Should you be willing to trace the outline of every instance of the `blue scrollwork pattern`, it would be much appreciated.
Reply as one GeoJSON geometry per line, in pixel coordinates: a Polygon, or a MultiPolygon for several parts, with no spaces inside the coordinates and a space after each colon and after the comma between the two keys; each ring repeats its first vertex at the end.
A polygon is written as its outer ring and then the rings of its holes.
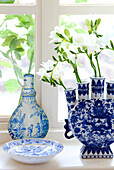
{"type": "Polygon", "coordinates": [[[46,135],[48,131],[49,127],[49,121],[46,114],[45,113],[39,105],[37,104],[36,99],[36,93],[33,87],[34,87],[34,75],[28,75],[28,74],[24,76],[24,89],[22,93],[22,100],[20,104],[13,113],[8,123],[8,128],[10,136],[11,134],[12,139],[16,139],[31,138],[44,138],[46,135]]]}

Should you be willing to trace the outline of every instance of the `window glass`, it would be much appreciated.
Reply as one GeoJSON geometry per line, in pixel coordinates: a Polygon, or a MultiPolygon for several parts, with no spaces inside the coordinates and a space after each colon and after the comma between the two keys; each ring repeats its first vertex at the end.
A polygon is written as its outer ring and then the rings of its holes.
{"type": "Polygon", "coordinates": [[[98,4],[102,3],[103,4],[110,3],[114,3],[114,1],[112,0],[60,0],[60,4],[74,4],[85,3],[94,4],[98,4]]]}
{"type": "MultiPolygon", "coordinates": [[[[61,27],[65,27],[69,29],[73,28],[74,29],[75,29],[77,33],[83,33],[83,30],[86,30],[87,28],[85,25],[85,20],[87,19],[94,20],[100,18],[101,18],[101,23],[98,29],[98,33],[102,35],[104,35],[104,42],[109,43],[108,41],[111,40],[114,42],[114,27],[113,18],[114,16],[112,15],[104,15],[86,16],[88,15],[80,16],[73,16],[65,15],[60,17],[60,25],[61,27]]],[[[110,79],[114,79],[114,51],[109,50],[109,51],[102,52],[99,57],[99,61],[101,69],[101,74],[106,77],[106,80],[110,79]]],[[[89,77],[93,75],[93,71],[90,66],[88,58],[84,55],[80,55],[80,57],[78,59],[79,63],[83,66],[79,67],[78,66],[79,74],[82,80],[89,80],[89,77]]],[[[59,101],[58,114],[58,120],[60,121],[65,119],[63,118],[67,118],[67,114],[68,114],[66,101],[64,92],[62,88],[59,88],[59,98],[58,103],[59,101]]],[[[67,67],[65,65],[64,85],[65,83],[66,87],[76,87],[76,82],[75,77],[72,72],[72,69],[68,64],[67,67]]]]}
{"type": "Polygon", "coordinates": [[[22,87],[21,88],[20,84],[23,85],[23,74],[26,73],[31,72],[29,73],[34,73],[34,61],[35,63],[34,55],[33,50],[34,52],[34,36],[35,38],[34,22],[35,16],[33,15],[2,15],[1,13],[0,18],[0,115],[8,115],[12,114],[12,113],[17,106],[19,102],[20,95],[22,87]]]}

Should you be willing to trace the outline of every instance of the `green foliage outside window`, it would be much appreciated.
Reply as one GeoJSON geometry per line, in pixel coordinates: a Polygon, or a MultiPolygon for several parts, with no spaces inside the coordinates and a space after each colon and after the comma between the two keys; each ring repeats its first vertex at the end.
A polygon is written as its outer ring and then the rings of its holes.
{"type": "Polygon", "coordinates": [[[7,3],[5,4],[10,4],[14,3],[15,0],[0,0],[1,5],[2,4],[7,3]]]}
{"type": "Polygon", "coordinates": [[[75,0],[75,3],[87,3],[89,1],[87,0],[75,0]]]}
{"type": "MultiPolygon", "coordinates": [[[[27,73],[28,74],[30,74],[35,64],[34,50],[35,42],[35,32],[34,25],[35,27],[34,21],[35,23],[34,17],[31,15],[5,15],[5,17],[1,25],[0,26],[0,39],[4,41],[3,42],[1,45],[5,49],[4,51],[0,49],[0,53],[2,54],[3,58],[3,59],[0,63],[1,68],[3,67],[13,69],[14,73],[15,73],[16,79],[9,79],[9,80],[5,82],[5,88],[10,92],[14,92],[20,88],[20,85],[23,91],[23,75],[27,73]],[[13,20],[15,25],[15,20],[19,22],[14,26],[21,29],[24,28],[23,35],[21,35],[14,30],[10,29],[7,28],[7,22],[13,20]],[[29,60],[28,71],[27,69],[25,73],[23,70],[19,65],[18,63],[22,60],[23,56],[27,56],[25,57],[29,60]]],[[[2,79],[2,69],[0,69],[0,76],[2,79]]],[[[19,101],[19,103],[21,99],[21,95],[19,101]]]]}

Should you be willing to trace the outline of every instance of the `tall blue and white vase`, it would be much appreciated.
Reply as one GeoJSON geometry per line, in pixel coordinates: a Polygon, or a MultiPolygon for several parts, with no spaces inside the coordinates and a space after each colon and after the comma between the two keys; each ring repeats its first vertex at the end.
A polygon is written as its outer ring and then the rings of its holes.
{"type": "Polygon", "coordinates": [[[106,82],[107,86],[106,85],[107,91],[106,94],[107,92],[107,97],[106,95],[107,99],[114,99],[114,81],[113,81],[106,82]]]}
{"type": "Polygon", "coordinates": [[[91,98],[94,99],[103,99],[104,97],[104,91],[105,77],[90,77],[91,81],[91,98]]]}
{"type": "Polygon", "coordinates": [[[78,94],[78,98],[79,100],[83,99],[87,99],[85,100],[89,99],[89,82],[85,81],[81,83],[77,83],[78,94]]]}
{"type": "Polygon", "coordinates": [[[65,90],[65,94],[67,103],[68,113],[68,119],[65,119],[65,124],[64,128],[66,129],[65,132],[65,137],[68,139],[70,139],[74,137],[72,134],[70,136],[69,133],[71,131],[71,127],[68,121],[68,120],[70,116],[70,112],[74,107],[76,103],[76,89],[74,88],[67,88],[69,89],[65,90]]]}
{"type": "Polygon", "coordinates": [[[24,89],[22,92],[22,100],[20,104],[13,113],[8,123],[8,130],[11,137],[11,138],[15,140],[15,139],[32,138],[44,138],[48,132],[49,126],[49,122],[47,116],[40,106],[37,104],[36,97],[36,92],[34,89],[34,75],[30,74],[25,74],[24,77],[24,89]]]}

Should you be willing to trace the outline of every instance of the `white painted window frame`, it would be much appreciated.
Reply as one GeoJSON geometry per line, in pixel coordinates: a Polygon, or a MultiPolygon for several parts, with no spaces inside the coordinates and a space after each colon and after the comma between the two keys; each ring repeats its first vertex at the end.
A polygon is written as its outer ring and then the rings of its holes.
{"type": "MultiPolygon", "coordinates": [[[[34,13],[36,16],[36,25],[35,30],[36,40],[35,38],[36,44],[35,50],[36,60],[36,73],[41,64],[43,60],[44,62],[51,58],[51,56],[55,54],[56,55],[53,49],[53,45],[49,44],[50,39],[49,38],[50,31],[52,31],[56,25],[59,25],[59,16],[68,14],[75,15],[82,15],[95,14],[93,13],[100,14],[114,14],[114,4],[105,4],[107,5],[99,4],[88,4],[82,5],[84,4],[72,5],[59,5],[59,0],[37,0],[36,4],[32,5],[25,5],[27,4],[19,5],[14,4],[12,5],[0,5],[0,13],[13,14],[30,14],[34,13]]],[[[37,100],[38,102],[46,113],[48,115],[50,123],[50,128],[54,128],[61,129],[63,128],[63,122],[58,122],[58,89],[52,87],[46,83],[39,81],[39,78],[36,74],[36,82],[37,100]]],[[[4,124],[4,126],[0,126],[0,130],[4,129],[4,128],[7,123],[9,118],[7,117],[1,117],[0,119],[0,123],[4,124]]]]}

